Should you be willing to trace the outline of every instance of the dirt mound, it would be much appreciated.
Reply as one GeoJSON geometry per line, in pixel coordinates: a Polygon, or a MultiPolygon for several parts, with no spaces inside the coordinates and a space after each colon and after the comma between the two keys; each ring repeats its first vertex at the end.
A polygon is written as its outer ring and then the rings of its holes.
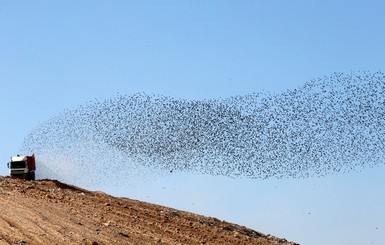
{"type": "Polygon", "coordinates": [[[283,244],[294,244],[283,239],[279,239],[247,228],[210,217],[206,217],[161,206],[124,198],[113,197],[102,192],[93,192],[52,180],[28,181],[6,177],[0,177],[0,237],[0,244],[152,244],[258,244],[262,245],[283,244]]]}

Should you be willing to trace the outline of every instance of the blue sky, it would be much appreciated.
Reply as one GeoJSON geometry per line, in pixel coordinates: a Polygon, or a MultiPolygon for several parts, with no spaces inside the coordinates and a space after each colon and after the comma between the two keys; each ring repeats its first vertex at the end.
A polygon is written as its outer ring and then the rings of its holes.
{"type": "MultiPolygon", "coordinates": [[[[98,98],[110,98],[118,93],[127,94],[142,92],[166,95],[187,99],[217,98],[263,91],[275,93],[296,88],[308,80],[337,72],[385,70],[385,1],[368,1],[71,1],[0,1],[0,139],[0,157],[4,165],[0,169],[0,175],[7,175],[6,163],[10,156],[17,154],[26,134],[37,125],[65,110],[98,98]]],[[[107,192],[171,206],[235,222],[303,244],[383,244],[385,240],[384,166],[373,169],[365,169],[361,172],[302,180],[254,180],[192,175],[183,173],[158,178],[147,182],[140,187],[113,188],[105,187],[107,192]]]]}

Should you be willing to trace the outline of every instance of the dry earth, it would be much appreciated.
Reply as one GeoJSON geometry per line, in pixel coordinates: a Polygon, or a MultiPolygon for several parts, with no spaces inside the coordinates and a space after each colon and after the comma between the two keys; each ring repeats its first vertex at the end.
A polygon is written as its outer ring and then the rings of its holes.
{"type": "Polygon", "coordinates": [[[240,226],[216,219],[152,204],[129,199],[114,197],[101,192],[93,192],[52,180],[28,181],[6,177],[0,177],[0,244],[135,244],[248,244],[269,245],[278,244],[283,245],[296,244],[240,226]]]}

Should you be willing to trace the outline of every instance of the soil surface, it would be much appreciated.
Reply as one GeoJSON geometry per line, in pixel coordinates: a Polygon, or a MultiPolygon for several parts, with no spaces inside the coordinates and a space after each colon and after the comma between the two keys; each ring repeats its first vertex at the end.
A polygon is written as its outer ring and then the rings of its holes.
{"type": "Polygon", "coordinates": [[[161,206],[125,198],[119,198],[108,195],[102,192],[95,192],[89,191],[53,180],[47,180],[29,181],[0,176],[0,244],[91,244],[192,244],[246,244],[271,245],[279,244],[286,245],[294,243],[255,231],[248,228],[216,219],[161,206]]]}

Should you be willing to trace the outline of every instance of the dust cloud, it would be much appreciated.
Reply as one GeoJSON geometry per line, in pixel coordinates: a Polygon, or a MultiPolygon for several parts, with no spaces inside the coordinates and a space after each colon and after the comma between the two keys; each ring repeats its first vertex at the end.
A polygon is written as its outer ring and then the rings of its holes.
{"type": "Polygon", "coordinates": [[[323,176],[339,172],[358,171],[363,168],[372,167],[384,163],[385,137],[385,75],[381,72],[372,73],[361,72],[349,74],[337,73],[309,81],[297,89],[285,91],[279,94],[263,93],[254,93],[222,99],[195,100],[177,99],[165,96],[144,94],[120,95],[104,100],[96,100],[66,111],[42,123],[30,132],[23,144],[22,151],[28,154],[35,153],[38,159],[38,178],[51,178],[89,185],[114,182],[118,184],[133,183],[144,178],[151,178],[155,175],[169,174],[175,171],[235,177],[260,178],[305,178],[315,176],[323,176]]]}

